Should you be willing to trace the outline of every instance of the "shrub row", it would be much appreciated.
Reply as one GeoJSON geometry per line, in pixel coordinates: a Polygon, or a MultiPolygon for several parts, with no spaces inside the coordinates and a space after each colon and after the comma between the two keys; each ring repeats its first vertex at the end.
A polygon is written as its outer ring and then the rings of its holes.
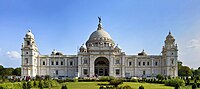
{"type": "Polygon", "coordinates": [[[42,81],[36,81],[22,82],[10,83],[6,83],[0,84],[0,89],[24,89],[37,88],[41,88],[39,89],[46,88],[51,88],[53,86],[59,86],[59,83],[57,81],[53,80],[44,80],[46,81],[40,80],[42,81]]]}
{"type": "Polygon", "coordinates": [[[169,80],[165,80],[165,85],[168,86],[174,86],[175,88],[176,85],[181,86],[185,86],[185,81],[181,79],[167,79],[169,80]]]}

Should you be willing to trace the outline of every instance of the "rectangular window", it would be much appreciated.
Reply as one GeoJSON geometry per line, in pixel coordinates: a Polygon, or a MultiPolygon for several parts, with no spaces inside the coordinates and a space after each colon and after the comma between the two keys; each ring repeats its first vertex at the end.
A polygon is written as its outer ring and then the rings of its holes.
{"type": "Polygon", "coordinates": [[[60,64],[58,62],[58,61],[56,61],[56,65],[60,64]]]}
{"type": "Polygon", "coordinates": [[[88,64],[87,60],[85,59],[83,64],[88,64]]]}
{"type": "Polygon", "coordinates": [[[70,61],[70,66],[74,65],[73,64],[73,61],[70,61]]]}
{"type": "Polygon", "coordinates": [[[129,66],[133,65],[132,64],[132,62],[129,62],[129,66]]]}
{"type": "Polygon", "coordinates": [[[147,62],[147,65],[149,65],[149,62],[147,62]]]}
{"type": "Polygon", "coordinates": [[[87,75],[88,74],[88,70],[86,69],[84,69],[83,72],[84,75],[87,75]]]}
{"type": "Polygon", "coordinates": [[[116,69],[116,75],[119,75],[120,73],[120,69],[116,69]]]}
{"type": "Polygon", "coordinates": [[[145,72],[145,71],[143,71],[143,75],[147,74],[145,72]]]}
{"type": "Polygon", "coordinates": [[[116,61],[116,64],[120,64],[120,60],[118,58],[116,61]]]}
{"type": "Polygon", "coordinates": [[[155,63],[156,67],[158,64],[156,61],[155,63]]]}
{"type": "Polygon", "coordinates": [[[145,66],[145,62],[143,62],[143,66],[145,66]]]}
{"type": "Polygon", "coordinates": [[[63,65],[63,61],[61,61],[61,65],[63,65]]]}
{"type": "Polygon", "coordinates": [[[45,65],[45,61],[43,61],[43,65],[45,65]]]}
{"type": "Polygon", "coordinates": [[[140,66],[141,65],[139,61],[138,65],[140,66]]]}
{"type": "Polygon", "coordinates": [[[54,61],[51,61],[51,65],[54,65],[54,61]]]}
{"type": "Polygon", "coordinates": [[[56,70],[56,75],[58,75],[58,70],[56,70]]]}

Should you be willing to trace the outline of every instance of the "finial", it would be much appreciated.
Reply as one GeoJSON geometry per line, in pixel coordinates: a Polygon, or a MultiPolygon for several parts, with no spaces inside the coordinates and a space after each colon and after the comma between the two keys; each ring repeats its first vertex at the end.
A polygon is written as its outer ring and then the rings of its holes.
{"type": "Polygon", "coordinates": [[[31,29],[28,29],[28,32],[31,32],[31,29]]]}
{"type": "Polygon", "coordinates": [[[97,30],[101,30],[102,29],[101,18],[102,17],[98,17],[99,21],[98,27],[97,30]]]}
{"type": "Polygon", "coordinates": [[[98,17],[99,21],[100,24],[101,22],[101,17],[98,17]]]}
{"type": "Polygon", "coordinates": [[[169,31],[169,35],[171,35],[171,31],[169,31]]]}

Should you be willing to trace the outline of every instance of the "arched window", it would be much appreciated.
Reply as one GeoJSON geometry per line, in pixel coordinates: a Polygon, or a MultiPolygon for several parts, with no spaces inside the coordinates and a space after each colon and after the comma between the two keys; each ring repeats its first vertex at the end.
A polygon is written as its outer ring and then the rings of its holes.
{"type": "Polygon", "coordinates": [[[30,41],[27,41],[27,45],[30,45],[30,41]]]}
{"type": "Polygon", "coordinates": [[[25,58],[25,63],[28,64],[28,58],[25,58]]]}
{"type": "Polygon", "coordinates": [[[155,62],[156,67],[158,64],[158,62],[155,62]]]}
{"type": "Polygon", "coordinates": [[[143,62],[143,66],[145,66],[145,62],[143,62]]]}
{"type": "Polygon", "coordinates": [[[65,64],[63,62],[63,61],[61,61],[61,65],[65,64]]]}
{"type": "Polygon", "coordinates": [[[43,61],[43,65],[45,65],[45,61],[43,61]]]}

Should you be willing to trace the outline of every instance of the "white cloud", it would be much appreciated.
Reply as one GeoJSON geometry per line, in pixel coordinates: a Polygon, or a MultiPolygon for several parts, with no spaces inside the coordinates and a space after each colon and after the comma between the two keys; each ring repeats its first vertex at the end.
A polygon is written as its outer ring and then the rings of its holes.
{"type": "Polygon", "coordinates": [[[194,39],[193,39],[189,41],[189,43],[188,47],[191,48],[200,48],[200,40],[194,39]]]}
{"type": "Polygon", "coordinates": [[[20,59],[20,53],[16,51],[9,51],[8,53],[7,51],[7,56],[12,59],[20,59]]]}

